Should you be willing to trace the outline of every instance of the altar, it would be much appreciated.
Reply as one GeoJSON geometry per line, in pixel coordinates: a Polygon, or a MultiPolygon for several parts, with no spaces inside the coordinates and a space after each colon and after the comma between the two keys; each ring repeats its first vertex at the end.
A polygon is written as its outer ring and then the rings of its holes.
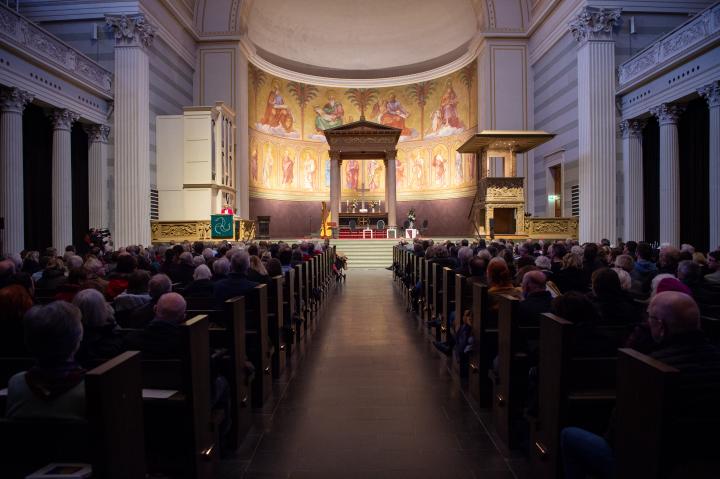
{"type": "Polygon", "coordinates": [[[339,213],[339,228],[349,228],[353,219],[355,222],[356,228],[362,228],[369,227],[372,229],[384,229],[388,224],[388,214],[383,212],[374,212],[360,213],[347,212],[343,213],[339,213]],[[378,228],[378,221],[383,221],[383,228],[378,228]]]}

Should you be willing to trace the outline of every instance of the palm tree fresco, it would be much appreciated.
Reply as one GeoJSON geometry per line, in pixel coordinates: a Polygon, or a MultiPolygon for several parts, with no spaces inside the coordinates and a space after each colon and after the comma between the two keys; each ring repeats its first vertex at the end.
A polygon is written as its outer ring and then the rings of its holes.
{"type": "Polygon", "coordinates": [[[436,84],[432,80],[409,85],[407,88],[407,95],[417,104],[420,109],[420,119],[421,123],[420,128],[420,135],[422,139],[425,131],[424,124],[425,115],[424,109],[428,99],[435,89],[436,84]]]}
{"type": "Polygon", "coordinates": [[[301,138],[304,138],[305,114],[305,108],[309,102],[317,96],[319,91],[317,86],[299,82],[291,81],[287,83],[287,90],[295,99],[300,108],[301,120],[300,124],[301,126],[301,138]]]}
{"type": "Polygon", "coordinates": [[[379,90],[372,88],[368,89],[362,88],[353,88],[346,90],[345,94],[348,98],[360,111],[360,116],[361,120],[365,120],[365,111],[368,105],[378,100],[379,90]]]}

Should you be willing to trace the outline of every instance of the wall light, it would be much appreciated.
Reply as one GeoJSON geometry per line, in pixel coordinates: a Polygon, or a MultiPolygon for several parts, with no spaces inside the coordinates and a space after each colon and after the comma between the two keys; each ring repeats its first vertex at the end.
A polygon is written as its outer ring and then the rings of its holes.
{"type": "Polygon", "coordinates": [[[555,201],[560,200],[560,195],[554,194],[550,194],[552,195],[548,195],[548,201],[555,201]]]}

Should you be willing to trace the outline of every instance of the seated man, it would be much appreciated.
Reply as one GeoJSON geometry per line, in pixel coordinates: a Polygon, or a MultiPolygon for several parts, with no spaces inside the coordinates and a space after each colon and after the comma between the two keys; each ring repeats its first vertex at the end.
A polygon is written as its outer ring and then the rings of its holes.
{"type": "Polygon", "coordinates": [[[171,292],[172,288],[172,284],[170,278],[164,274],[157,274],[151,278],[148,284],[148,292],[150,297],[150,301],[133,310],[127,315],[122,318],[119,315],[116,319],[121,326],[127,328],[143,328],[152,320],[155,314],[155,308],[160,297],[167,293],[171,292]]]}
{"type": "Polygon", "coordinates": [[[83,329],[80,310],[75,306],[64,301],[56,301],[45,306],[35,306],[26,313],[24,323],[25,340],[29,351],[36,360],[36,365],[27,371],[16,374],[8,381],[7,417],[14,419],[28,419],[47,418],[63,420],[81,420],[85,418],[85,389],[83,380],[85,372],[75,361],[75,356],[83,336],[83,329]]]}
{"type": "Polygon", "coordinates": [[[247,278],[247,274],[250,264],[249,254],[246,251],[242,250],[233,255],[231,261],[231,271],[226,279],[218,281],[214,286],[214,295],[218,304],[221,304],[228,299],[238,296],[243,296],[249,292],[259,284],[251,281],[247,278]]]}
{"type": "Polygon", "coordinates": [[[521,286],[523,299],[518,306],[517,324],[521,325],[537,325],[539,314],[550,312],[551,308],[552,296],[546,289],[546,275],[541,271],[528,271],[523,277],[521,286]]]}
{"type": "Polygon", "coordinates": [[[125,337],[124,346],[126,350],[137,350],[142,352],[144,357],[161,358],[174,357],[178,355],[180,350],[180,329],[179,325],[185,321],[186,301],[180,294],[169,292],[159,298],[154,309],[154,317],[143,330],[130,333],[125,337]]]}
{"type": "MultiPolygon", "coordinates": [[[[720,399],[720,348],[710,343],[700,328],[700,313],[697,305],[690,295],[676,291],[666,291],[658,294],[653,298],[648,308],[648,321],[653,339],[660,347],[649,356],[678,369],[681,373],[678,384],[678,399],[668,416],[675,430],[667,440],[677,439],[676,446],[667,449],[676,452],[678,462],[686,457],[686,452],[699,453],[698,448],[713,448],[717,425],[720,421],[717,404],[720,399]]],[[[606,439],[582,429],[572,427],[563,429],[561,437],[562,454],[566,479],[585,478],[587,474],[602,478],[614,477],[614,460],[611,446],[612,438],[606,439]]]]}

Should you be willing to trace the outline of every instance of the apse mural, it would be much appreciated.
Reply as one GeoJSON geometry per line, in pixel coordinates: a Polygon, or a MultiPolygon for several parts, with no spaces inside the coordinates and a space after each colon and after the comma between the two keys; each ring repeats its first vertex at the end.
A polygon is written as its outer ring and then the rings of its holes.
{"type": "MultiPolygon", "coordinates": [[[[371,121],[402,129],[397,156],[397,184],[399,197],[408,199],[447,195],[472,195],[475,181],[473,156],[456,153],[457,148],[477,130],[477,81],[475,62],[445,77],[413,84],[384,88],[330,88],[281,79],[251,66],[249,73],[249,115],[250,123],[249,162],[251,195],[284,199],[325,199],[329,191],[330,163],[323,130],[359,120],[362,116],[371,121]]],[[[362,194],[382,199],[385,189],[385,166],[382,160],[345,160],[341,166],[343,197],[362,194]]]]}

